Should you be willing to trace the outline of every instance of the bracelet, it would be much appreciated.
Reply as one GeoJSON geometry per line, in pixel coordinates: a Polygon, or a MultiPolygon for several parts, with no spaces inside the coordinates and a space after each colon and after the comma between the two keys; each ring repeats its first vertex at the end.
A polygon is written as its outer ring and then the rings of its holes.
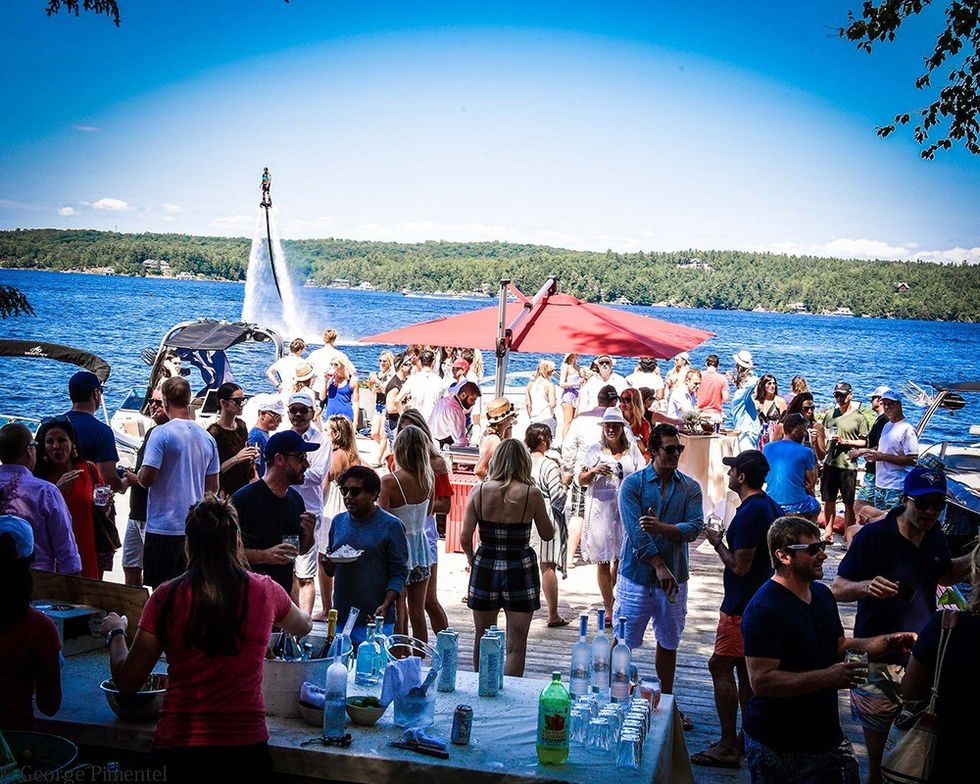
{"type": "Polygon", "coordinates": [[[112,640],[117,636],[126,634],[126,630],[121,628],[117,627],[108,632],[105,639],[107,647],[111,645],[112,640]]]}

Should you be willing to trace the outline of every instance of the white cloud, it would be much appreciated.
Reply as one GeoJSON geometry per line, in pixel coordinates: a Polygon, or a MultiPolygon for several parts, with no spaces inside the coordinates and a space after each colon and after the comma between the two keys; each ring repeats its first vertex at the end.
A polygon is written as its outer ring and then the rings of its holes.
{"type": "Polygon", "coordinates": [[[94,209],[99,210],[119,212],[124,212],[131,211],[132,208],[128,202],[118,199],[106,197],[87,205],[86,201],[81,204],[90,206],[94,209]]]}
{"type": "Polygon", "coordinates": [[[179,205],[168,203],[163,203],[161,206],[165,213],[169,215],[178,214],[182,213],[185,211],[183,207],[179,205]]]}
{"type": "Polygon", "coordinates": [[[72,206],[68,206],[57,209],[59,215],[67,217],[72,216],[77,214],[76,210],[72,206]]]}
{"type": "Polygon", "coordinates": [[[175,217],[171,215],[166,215],[161,218],[162,222],[172,223],[176,221],[175,217]]]}
{"type": "Polygon", "coordinates": [[[102,128],[94,126],[88,125],[78,124],[74,124],[72,127],[76,130],[83,132],[89,133],[96,132],[101,132],[102,128]]]}
{"type": "Polygon", "coordinates": [[[249,215],[237,214],[238,215],[226,216],[212,220],[209,225],[214,228],[229,230],[238,230],[251,228],[255,222],[255,218],[249,215]]]}
{"type": "Polygon", "coordinates": [[[964,261],[970,264],[980,264],[980,247],[968,248],[957,247],[944,250],[922,250],[920,244],[912,242],[899,245],[893,245],[883,241],[866,239],[836,238],[826,243],[807,245],[791,242],[781,242],[775,243],[760,249],[773,252],[794,255],[809,255],[849,259],[913,261],[926,261],[936,263],[958,263],[964,261]]]}

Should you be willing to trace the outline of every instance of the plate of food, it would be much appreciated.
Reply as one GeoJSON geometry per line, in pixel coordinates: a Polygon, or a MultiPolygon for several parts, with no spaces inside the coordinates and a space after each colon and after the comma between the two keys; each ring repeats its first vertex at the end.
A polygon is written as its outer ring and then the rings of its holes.
{"type": "Polygon", "coordinates": [[[350,563],[355,561],[363,554],[364,550],[358,550],[346,544],[325,555],[332,563],[350,563]]]}

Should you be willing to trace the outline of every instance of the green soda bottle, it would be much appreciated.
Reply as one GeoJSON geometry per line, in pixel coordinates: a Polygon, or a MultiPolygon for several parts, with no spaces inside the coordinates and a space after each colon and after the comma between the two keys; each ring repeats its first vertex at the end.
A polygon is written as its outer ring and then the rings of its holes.
{"type": "Polygon", "coordinates": [[[537,755],[540,763],[550,765],[560,765],[566,761],[569,753],[569,741],[568,726],[571,703],[570,695],[561,682],[561,672],[555,671],[552,675],[552,681],[541,693],[539,699],[537,745],[537,755]]]}

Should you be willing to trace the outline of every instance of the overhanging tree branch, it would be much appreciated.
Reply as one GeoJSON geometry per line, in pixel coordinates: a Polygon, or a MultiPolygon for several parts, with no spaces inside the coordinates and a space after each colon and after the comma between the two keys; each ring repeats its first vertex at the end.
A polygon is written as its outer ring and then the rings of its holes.
{"type": "MultiPolygon", "coordinates": [[[[897,114],[891,124],[876,128],[876,134],[884,138],[895,131],[898,126],[910,124],[912,113],[919,116],[912,135],[920,145],[927,145],[921,152],[922,158],[933,159],[937,150],[949,150],[954,143],[962,144],[970,153],[980,154],[980,0],[952,0],[945,10],[945,27],[938,36],[932,54],[924,59],[925,71],[915,82],[916,89],[930,88],[935,74],[947,65],[946,85],[940,89],[938,97],[928,105],[909,113],[897,114]]],[[[839,35],[855,43],[858,49],[871,53],[875,44],[893,41],[903,23],[922,12],[933,0],[865,0],[859,15],[849,11],[847,26],[839,29],[839,35]]]]}

